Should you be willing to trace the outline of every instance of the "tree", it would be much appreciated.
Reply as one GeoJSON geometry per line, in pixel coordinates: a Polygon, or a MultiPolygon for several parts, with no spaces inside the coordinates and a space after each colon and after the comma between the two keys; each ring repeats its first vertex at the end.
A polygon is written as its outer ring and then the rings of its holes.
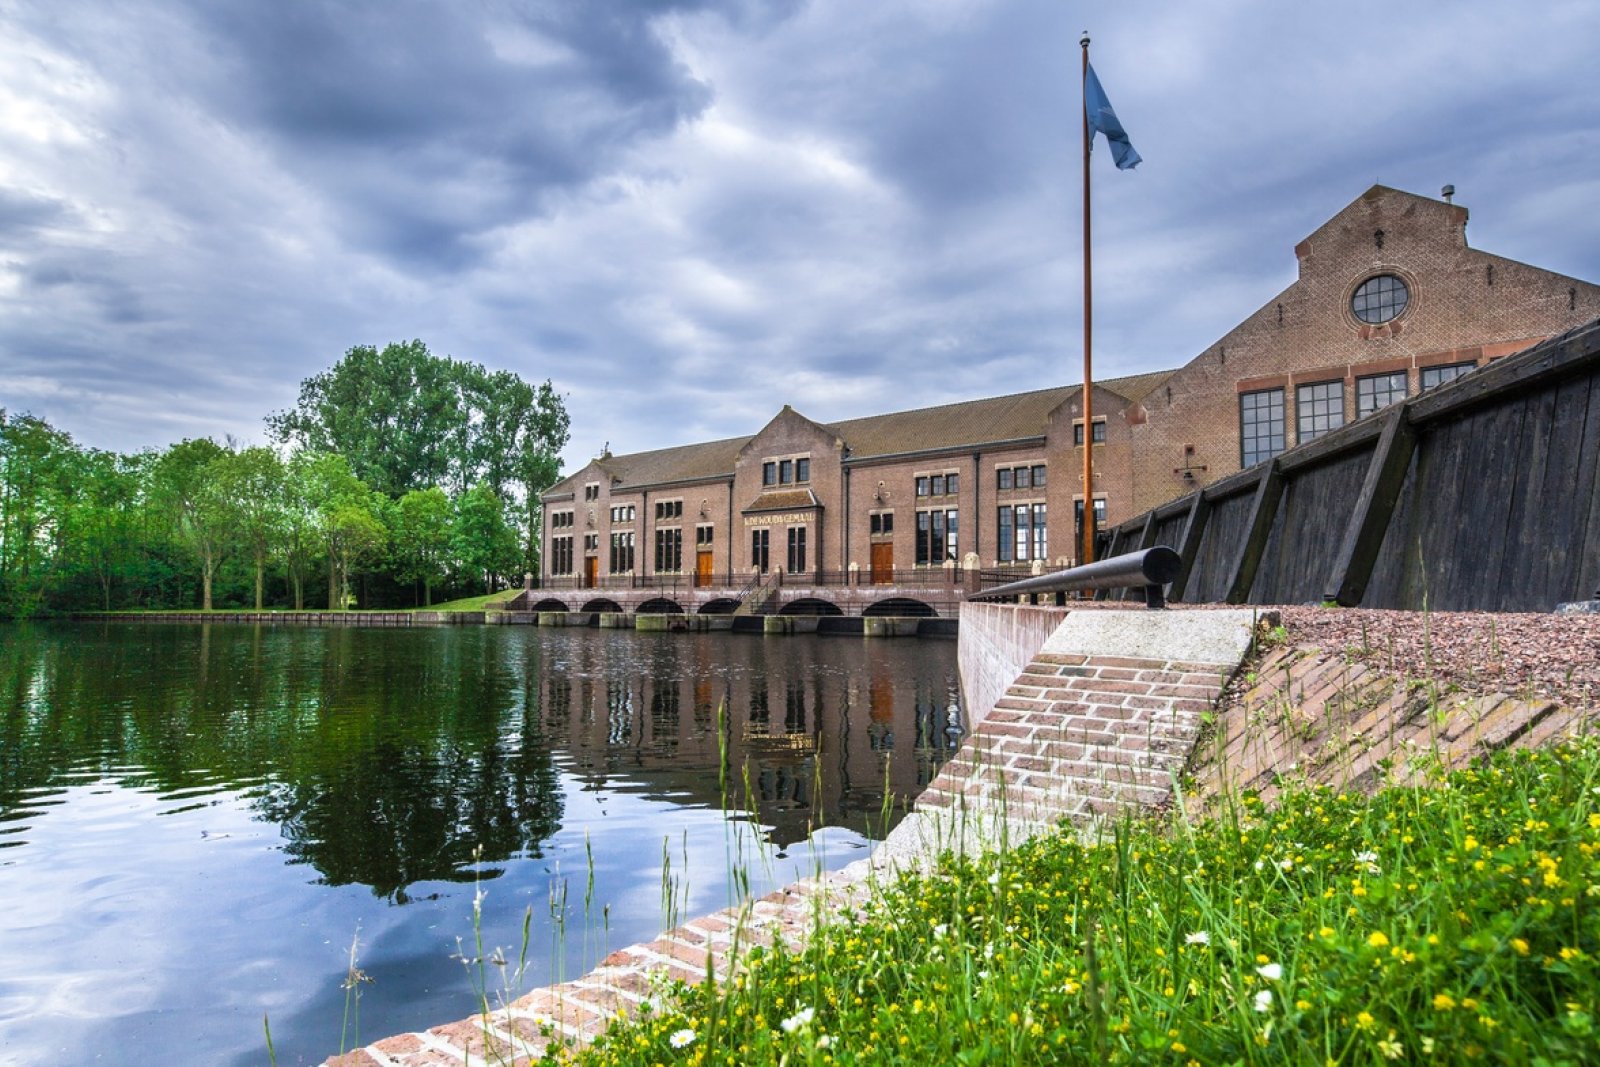
{"type": "Polygon", "coordinates": [[[69,436],[36,417],[24,413],[7,419],[0,408],[0,605],[18,614],[29,614],[36,610],[44,594],[44,582],[49,576],[45,566],[55,536],[62,491],[67,484],[63,472],[76,450],[69,436]]]}
{"type": "Polygon", "coordinates": [[[382,517],[385,500],[353,474],[347,461],[340,454],[309,454],[299,464],[296,471],[302,505],[309,508],[312,526],[327,558],[329,609],[341,608],[348,602],[350,574],[354,566],[377,553],[386,544],[387,534],[382,517]]]}
{"type": "Polygon", "coordinates": [[[142,534],[138,513],[141,502],[140,486],[142,467],[138,457],[130,458],[97,449],[77,453],[70,478],[76,489],[61,513],[63,555],[67,564],[91,577],[100,588],[103,610],[111,610],[113,583],[119,579],[126,581],[135,569],[142,534]]]}
{"type": "Polygon", "coordinates": [[[222,456],[218,461],[218,490],[232,502],[236,510],[236,532],[241,544],[249,554],[254,564],[254,608],[259,612],[263,607],[264,577],[267,559],[282,538],[287,512],[287,473],[277,453],[268,448],[257,446],[222,456]]]}
{"type": "Polygon", "coordinates": [[[403,580],[423,583],[424,605],[431,605],[431,591],[435,579],[442,574],[450,551],[452,516],[452,505],[445,493],[436,486],[425,490],[412,490],[401,497],[391,512],[391,541],[397,577],[403,580]]]}
{"type": "Polygon", "coordinates": [[[316,497],[317,478],[315,464],[319,454],[304,451],[294,453],[287,464],[285,478],[284,511],[282,517],[282,549],[291,588],[294,610],[304,610],[304,587],[321,544],[316,497]]]}
{"type": "Polygon", "coordinates": [[[496,577],[509,571],[517,565],[518,549],[515,531],[506,523],[501,500],[487,486],[478,485],[466,492],[456,503],[456,511],[451,540],[452,552],[465,570],[486,583],[486,592],[494,592],[496,577]]]}
{"type": "Polygon", "coordinates": [[[376,490],[397,499],[406,492],[440,486],[454,496],[481,482],[502,497],[514,491],[536,495],[550,482],[537,482],[547,471],[528,457],[556,455],[567,442],[570,423],[563,404],[548,381],[536,388],[509,371],[492,372],[478,364],[433,355],[421,340],[384,346],[355,346],[330,369],[303,381],[295,408],[268,417],[268,431],[277,440],[310,450],[343,454],[354,474],[376,490]]]}
{"type": "Polygon", "coordinates": [[[185,440],[170,448],[157,459],[152,475],[156,505],[168,514],[174,538],[200,563],[202,582],[202,610],[213,610],[213,579],[230,546],[239,521],[238,509],[223,487],[223,471],[229,451],[209,438],[185,440]]]}

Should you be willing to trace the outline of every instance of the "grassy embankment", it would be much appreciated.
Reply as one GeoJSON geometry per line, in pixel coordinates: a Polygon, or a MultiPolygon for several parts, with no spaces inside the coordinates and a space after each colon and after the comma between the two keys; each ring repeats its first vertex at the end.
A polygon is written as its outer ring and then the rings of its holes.
{"type": "Polygon", "coordinates": [[[885,885],[864,921],[818,926],[803,953],[759,952],[733,982],[668,990],[655,1009],[614,1026],[592,1047],[563,1055],[585,1065],[1176,1063],[1209,1064],[1472,1062],[1554,1065],[1600,1063],[1600,746],[1591,740],[1547,752],[1504,754],[1475,771],[1432,775],[1430,788],[1386,790],[1373,797],[1291,787],[1271,811],[1246,795],[1209,821],[1192,822],[1179,812],[1114,826],[1098,844],[1058,835],[973,861],[945,857],[935,872],[885,885]]]}
{"type": "MultiPolygon", "coordinates": [[[[491,594],[459,599],[434,605],[405,608],[383,608],[370,610],[382,612],[435,611],[446,612],[459,612],[497,610],[521,593],[520,589],[512,588],[491,594]]],[[[136,616],[175,614],[192,615],[202,610],[197,608],[133,609],[109,612],[95,612],[95,614],[106,614],[136,616]]],[[[294,609],[279,606],[262,609],[264,613],[289,612],[320,614],[331,610],[323,608],[294,609]]],[[[256,614],[255,609],[246,607],[214,608],[209,614],[222,616],[232,614],[256,614]]],[[[357,614],[368,609],[347,609],[357,614]]]]}

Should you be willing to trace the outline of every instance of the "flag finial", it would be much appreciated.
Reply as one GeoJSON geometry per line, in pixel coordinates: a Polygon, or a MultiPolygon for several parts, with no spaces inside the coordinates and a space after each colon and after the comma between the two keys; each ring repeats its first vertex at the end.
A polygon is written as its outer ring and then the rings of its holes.
{"type": "Polygon", "coordinates": [[[1080,44],[1083,48],[1087,49],[1090,43],[1090,39],[1088,31],[1084,30],[1080,39],[1080,44]]]}

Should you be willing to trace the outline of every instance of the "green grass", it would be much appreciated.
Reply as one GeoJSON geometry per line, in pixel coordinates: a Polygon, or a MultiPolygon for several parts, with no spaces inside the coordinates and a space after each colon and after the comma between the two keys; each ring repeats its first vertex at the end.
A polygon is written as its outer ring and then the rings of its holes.
{"type": "Polygon", "coordinates": [[[661,1006],[611,1027],[593,1046],[561,1055],[592,1067],[644,1064],[980,1064],[1113,1063],[1238,1064],[1519,1063],[1539,1067],[1600,1062],[1600,747],[1585,741],[1547,752],[1503,754],[1481,769],[1436,777],[1428,789],[1389,789],[1373,797],[1291,787],[1271,811],[1249,795],[1225,807],[1223,817],[1191,825],[1178,813],[1116,825],[1096,844],[1057,834],[977,861],[944,856],[935,871],[884,886],[865,920],[820,926],[804,953],[756,952],[741,976],[719,986],[677,987],[661,1006]]]}
{"type": "Polygon", "coordinates": [[[520,594],[521,589],[514,588],[487,595],[460,599],[418,608],[413,610],[456,612],[495,610],[520,594]]]}

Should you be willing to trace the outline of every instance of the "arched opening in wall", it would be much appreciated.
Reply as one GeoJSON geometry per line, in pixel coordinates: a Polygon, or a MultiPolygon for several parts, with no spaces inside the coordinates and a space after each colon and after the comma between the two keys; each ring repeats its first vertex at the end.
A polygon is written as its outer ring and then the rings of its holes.
{"type": "Polygon", "coordinates": [[[779,615],[790,616],[838,616],[843,615],[843,610],[831,602],[818,598],[801,598],[784,605],[779,611],[779,615]]]}
{"type": "Polygon", "coordinates": [[[588,612],[621,613],[623,609],[616,601],[606,598],[596,598],[587,602],[582,606],[581,611],[588,612]]]}
{"type": "Polygon", "coordinates": [[[698,608],[698,614],[707,615],[728,615],[736,612],[740,603],[736,598],[720,597],[709,600],[698,608]]]}
{"type": "Polygon", "coordinates": [[[863,615],[871,617],[884,616],[907,617],[934,617],[938,614],[931,605],[913,598],[897,597],[879,601],[869,606],[863,611],[863,615]]]}
{"type": "Polygon", "coordinates": [[[685,614],[683,607],[674,600],[659,597],[642,602],[636,610],[635,614],[669,614],[678,615],[685,614]]]}
{"type": "Polygon", "coordinates": [[[564,601],[552,598],[548,598],[535,603],[531,610],[537,612],[566,612],[570,610],[564,601]]]}

